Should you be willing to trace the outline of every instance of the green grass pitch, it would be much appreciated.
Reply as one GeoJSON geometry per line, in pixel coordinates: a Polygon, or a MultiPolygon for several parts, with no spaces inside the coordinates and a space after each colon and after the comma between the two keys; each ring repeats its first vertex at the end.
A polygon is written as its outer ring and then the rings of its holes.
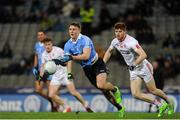
{"type": "MultiPolygon", "coordinates": [[[[36,113],[32,112],[27,113],[23,112],[0,112],[0,119],[104,119],[119,119],[118,117],[118,113],[116,112],[97,113],[93,113],[81,112],[77,113],[77,112],[66,113],[62,113],[54,112],[55,113],[49,112],[40,112],[36,113]]],[[[132,113],[125,113],[125,117],[122,119],[160,119],[158,118],[157,117],[157,113],[144,113],[140,112],[136,113],[134,112],[132,113]]],[[[169,116],[165,115],[161,118],[164,119],[180,119],[180,113],[175,113],[174,116],[169,116]]]]}

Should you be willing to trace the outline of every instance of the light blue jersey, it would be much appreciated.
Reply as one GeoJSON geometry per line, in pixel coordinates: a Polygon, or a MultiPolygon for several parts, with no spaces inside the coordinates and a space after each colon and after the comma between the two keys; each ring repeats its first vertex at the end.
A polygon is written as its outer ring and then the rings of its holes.
{"type": "Polygon", "coordinates": [[[77,39],[76,42],[73,42],[72,39],[69,39],[66,43],[64,49],[64,53],[68,55],[79,55],[83,53],[83,49],[86,48],[90,48],[91,50],[90,56],[88,60],[77,61],[81,64],[82,68],[83,67],[87,65],[92,65],[93,63],[98,57],[93,44],[92,40],[88,37],[84,35],[80,34],[77,39]]]}
{"type": "Polygon", "coordinates": [[[42,54],[45,50],[43,43],[39,42],[37,42],[34,47],[35,54],[37,54],[38,58],[38,67],[39,71],[42,63],[41,57],[42,59],[42,54]]]}

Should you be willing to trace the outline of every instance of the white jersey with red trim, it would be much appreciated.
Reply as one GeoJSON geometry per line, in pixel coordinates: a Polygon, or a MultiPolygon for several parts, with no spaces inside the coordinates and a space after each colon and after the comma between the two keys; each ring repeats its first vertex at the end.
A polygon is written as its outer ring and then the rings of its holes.
{"type": "MultiPolygon", "coordinates": [[[[44,64],[44,63],[53,59],[57,59],[59,57],[63,57],[64,56],[64,52],[63,49],[59,48],[60,47],[53,46],[52,51],[48,53],[49,52],[44,51],[42,55],[42,64],[44,64]]],[[[62,73],[66,71],[68,70],[66,70],[67,68],[66,67],[59,65],[58,66],[58,71],[57,69],[58,73],[62,73]]]]}
{"type": "MultiPolygon", "coordinates": [[[[140,46],[137,40],[129,35],[127,33],[126,36],[124,40],[125,41],[120,42],[117,38],[113,39],[110,46],[111,49],[116,48],[122,55],[127,65],[133,65],[133,64],[137,58],[137,54],[135,53],[135,49],[141,48],[140,47],[140,46]]],[[[147,61],[146,59],[142,62],[147,61]]]]}
{"type": "MultiPolygon", "coordinates": [[[[125,41],[120,42],[117,38],[113,39],[110,46],[111,49],[116,48],[122,55],[127,65],[133,65],[133,64],[137,58],[138,56],[136,52],[135,53],[135,49],[137,49],[141,47],[136,39],[127,34],[126,35],[126,36],[124,40],[125,41]]],[[[148,60],[144,59],[140,64],[136,66],[135,70],[131,71],[129,69],[130,75],[130,80],[143,79],[146,83],[153,79],[153,75],[152,77],[153,72],[153,68],[151,64],[150,64],[148,60]]]]}

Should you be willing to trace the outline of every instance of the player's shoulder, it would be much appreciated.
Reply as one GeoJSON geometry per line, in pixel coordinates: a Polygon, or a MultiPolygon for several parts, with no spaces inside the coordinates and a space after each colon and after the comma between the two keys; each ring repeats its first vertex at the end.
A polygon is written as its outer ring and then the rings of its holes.
{"type": "Polygon", "coordinates": [[[65,46],[70,45],[72,42],[72,40],[70,39],[68,39],[65,44],[65,46]]]}
{"type": "Polygon", "coordinates": [[[53,46],[53,49],[63,49],[57,46],[53,46]]]}
{"type": "Polygon", "coordinates": [[[34,45],[35,49],[36,48],[39,46],[39,42],[36,42],[34,45]]]}
{"type": "Polygon", "coordinates": [[[125,38],[127,43],[132,44],[130,43],[134,44],[132,43],[137,43],[138,41],[133,37],[127,34],[126,33],[126,38],[125,38]]]}
{"type": "Polygon", "coordinates": [[[87,42],[88,40],[88,42],[92,41],[91,38],[85,35],[81,34],[80,37],[81,42],[87,42]]]}
{"type": "Polygon", "coordinates": [[[111,44],[115,45],[116,44],[119,42],[117,38],[113,38],[111,42],[111,44]]]}
{"type": "Polygon", "coordinates": [[[43,45],[45,44],[38,42],[36,42],[35,44],[35,48],[39,49],[45,46],[43,45]]]}
{"type": "Polygon", "coordinates": [[[87,35],[80,34],[80,39],[90,39],[90,37],[86,36],[87,35]]]}
{"type": "Polygon", "coordinates": [[[42,57],[46,56],[47,54],[47,52],[45,51],[42,52],[42,57]]]}
{"type": "Polygon", "coordinates": [[[63,49],[57,46],[53,46],[53,49],[56,51],[63,51],[63,49]]]}

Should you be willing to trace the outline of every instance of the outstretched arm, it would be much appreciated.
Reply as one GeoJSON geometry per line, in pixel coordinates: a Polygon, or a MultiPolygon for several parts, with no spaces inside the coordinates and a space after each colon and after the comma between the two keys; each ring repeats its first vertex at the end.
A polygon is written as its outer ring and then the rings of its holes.
{"type": "Polygon", "coordinates": [[[133,50],[138,54],[138,56],[136,60],[135,59],[134,65],[139,65],[143,60],[147,58],[147,54],[145,52],[142,47],[140,47],[133,50]]]}
{"type": "Polygon", "coordinates": [[[84,48],[83,51],[83,53],[79,55],[73,56],[72,55],[73,60],[88,60],[90,56],[91,50],[91,48],[84,48]]]}
{"type": "Polygon", "coordinates": [[[108,48],[104,56],[103,60],[106,64],[110,58],[113,51],[113,49],[112,48],[108,48]]]}
{"type": "Polygon", "coordinates": [[[34,56],[34,67],[37,67],[38,63],[38,57],[36,53],[34,56]]]}

